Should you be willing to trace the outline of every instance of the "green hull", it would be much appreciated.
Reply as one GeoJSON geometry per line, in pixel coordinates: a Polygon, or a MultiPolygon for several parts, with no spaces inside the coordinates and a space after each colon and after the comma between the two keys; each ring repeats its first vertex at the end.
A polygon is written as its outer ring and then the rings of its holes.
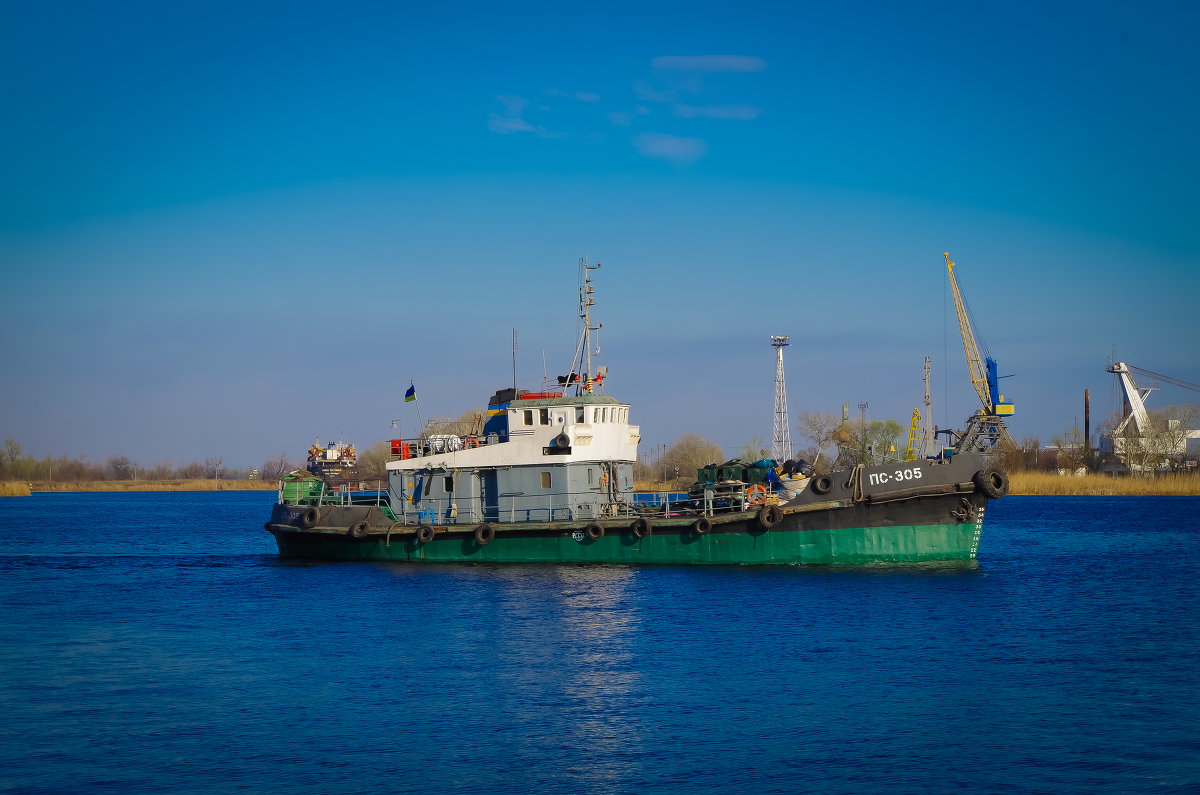
{"type": "Polygon", "coordinates": [[[420,524],[381,505],[277,503],[265,528],[273,534],[283,557],[353,561],[397,561],[415,563],[772,565],[852,565],[938,561],[971,561],[976,557],[987,504],[1007,491],[1007,479],[1000,473],[986,469],[977,456],[960,455],[940,463],[918,462],[865,469],[814,479],[802,493],[783,505],[765,504],[743,512],[724,507],[704,515],[692,504],[663,505],[660,513],[589,520],[583,519],[549,522],[476,522],[420,524]]]}
{"type": "Polygon", "coordinates": [[[722,531],[717,528],[703,537],[690,532],[658,533],[639,539],[629,533],[607,534],[598,540],[578,540],[570,533],[519,536],[500,533],[487,545],[480,545],[470,533],[438,534],[432,542],[419,543],[410,535],[353,539],[345,535],[276,531],[280,555],[287,557],[355,561],[396,561],[416,563],[583,564],[733,564],[756,565],[837,564],[853,565],[942,560],[970,561],[976,557],[979,535],[976,523],[955,523],[916,526],[858,527],[820,530],[722,531]]]}

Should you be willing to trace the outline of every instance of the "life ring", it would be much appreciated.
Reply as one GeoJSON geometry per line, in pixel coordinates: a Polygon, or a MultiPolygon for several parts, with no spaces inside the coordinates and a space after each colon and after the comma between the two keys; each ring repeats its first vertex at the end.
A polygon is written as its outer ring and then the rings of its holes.
{"type": "Polygon", "coordinates": [[[605,532],[604,527],[597,523],[592,522],[588,524],[584,529],[584,532],[587,538],[594,541],[603,537],[605,532]]]}
{"type": "Polygon", "coordinates": [[[692,522],[692,530],[698,535],[706,535],[711,531],[712,523],[708,517],[701,517],[692,522]]]}
{"type": "Polygon", "coordinates": [[[319,518],[320,512],[316,507],[310,506],[303,511],[300,518],[302,526],[307,529],[315,526],[319,518]]]}
{"type": "Polygon", "coordinates": [[[639,517],[630,524],[630,530],[635,537],[641,539],[652,534],[652,525],[649,519],[645,517],[639,517]]]}
{"type": "Polygon", "coordinates": [[[757,517],[757,521],[763,528],[768,530],[778,525],[782,520],[783,516],[782,511],[778,505],[771,504],[762,506],[758,512],[757,517]]]}
{"type": "Polygon", "coordinates": [[[416,537],[417,541],[423,544],[428,543],[433,540],[435,532],[433,527],[426,525],[419,525],[416,530],[416,537]]]}
{"type": "Polygon", "coordinates": [[[1008,494],[1010,484],[1008,474],[996,466],[989,466],[975,473],[972,479],[977,489],[990,499],[998,499],[1008,494]]]}
{"type": "Polygon", "coordinates": [[[496,532],[495,526],[489,523],[483,523],[475,528],[474,533],[474,537],[477,544],[484,547],[494,539],[496,532]]]}
{"type": "Polygon", "coordinates": [[[365,519],[350,527],[349,532],[353,538],[360,539],[366,536],[370,530],[370,523],[365,519]]]}
{"type": "Polygon", "coordinates": [[[811,489],[818,494],[826,494],[833,488],[833,482],[830,476],[824,475],[813,479],[811,489]]]}
{"type": "Polygon", "coordinates": [[[761,484],[755,484],[747,488],[746,493],[746,504],[761,504],[767,499],[767,488],[761,484]]]}

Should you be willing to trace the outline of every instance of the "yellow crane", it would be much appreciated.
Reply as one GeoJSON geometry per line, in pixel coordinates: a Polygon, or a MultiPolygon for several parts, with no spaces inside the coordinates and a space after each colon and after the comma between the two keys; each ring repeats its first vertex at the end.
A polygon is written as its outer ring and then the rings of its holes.
{"type": "Polygon", "coordinates": [[[955,276],[955,265],[948,252],[944,252],[949,283],[952,293],[971,382],[984,408],[968,418],[966,429],[958,435],[954,446],[956,450],[975,449],[989,453],[1001,439],[1011,439],[1002,417],[1014,415],[1014,405],[1004,399],[998,390],[997,362],[987,354],[986,347],[982,356],[972,326],[968,310],[955,276]]]}

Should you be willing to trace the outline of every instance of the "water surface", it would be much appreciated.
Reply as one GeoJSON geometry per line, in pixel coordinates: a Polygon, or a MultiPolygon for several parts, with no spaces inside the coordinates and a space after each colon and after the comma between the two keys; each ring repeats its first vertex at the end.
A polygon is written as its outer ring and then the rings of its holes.
{"type": "Polygon", "coordinates": [[[1193,792],[1200,789],[1200,570],[1196,562],[1199,498],[1009,497],[991,504],[976,564],[839,569],[424,566],[283,561],[262,526],[275,495],[269,492],[54,494],[0,501],[0,789],[24,792],[730,792],[1193,792]]]}

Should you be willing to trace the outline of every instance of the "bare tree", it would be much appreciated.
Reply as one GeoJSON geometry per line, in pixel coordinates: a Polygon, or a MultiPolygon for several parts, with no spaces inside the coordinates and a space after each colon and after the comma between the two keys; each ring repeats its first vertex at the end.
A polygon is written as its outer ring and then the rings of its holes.
{"type": "Polygon", "coordinates": [[[685,479],[689,482],[696,477],[697,470],[709,464],[720,463],[723,459],[723,452],[720,445],[698,434],[689,433],[682,436],[663,453],[659,472],[661,480],[685,479]]]}
{"type": "Polygon", "coordinates": [[[798,416],[802,438],[811,442],[814,452],[812,464],[815,468],[820,458],[822,451],[832,443],[841,423],[839,419],[829,412],[803,412],[798,416]]]}
{"type": "Polygon", "coordinates": [[[838,428],[835,434],[835,439],[839,446],[839,460],[843,465],[850,466],[859,464],[875,465],[898,456],[895,446],[904,429],[895,419],[875,420],[860,423],[844,422],[838,428]]]}
{"type": "Polygon", "coordinates": [[[425,420],[420,433],[426,437],[437,434],[450,434],[460,436],[477,435],[481,433],[486,413],[485,409],[473,409],[465,412],[456,419],[445,417],[434,417],[425,420]]]}
{"type": "Polygon", "coordinates": [[[223,471],[223,455],[218,457],[206,459],[204,463],[204,476],[210,479],[218,479],[223,471]]]}
{"type": "Polygon", "coordinates": [[[1188,404],[1181,406],[1169,406],[1162,409],[1147,411],[1147,422],[1140,434],[1135,431],[1132,423],[1127,423],[1120,433],[1115,432],[1122,418],[1117,414],[1105,421],[1105,427],[1112,437],[1114,451],[1131,473],[1152,474],[1156,469],[1179,466],[1185,456],[1189,430],[1195,424],[1200,411],[1193,405],[1188,404]]]}
{"type": "Polygon", "coordinates": [[[1084,435],[1077,425],[1075,426],[1061,436],[1052,437],[1052,443],[1057,449],[1057,455],[1058,467],[1060,474],[1075,473],[1088,466],[1088,449],[1084,435]]]}
{"type": "Polygon", "coordinates": [[[22,458],[22,446],[14,438],[9,438],[4,441],[5,447],[5,455],[10,465],[14,465],[22,458]]]}
{"type": "Polygon", "coordinates": [[[180,468],[180,474],[183,478],[192,479],[199,479],[205,477],[205,469],[203,465],[196,461],[194,461],[180,468]]]}
{"type": "Polygon", "coordinates": [[[156,480],[168,480],[175,476],[175,469],[173,463],[168,460],[158,460],[155,465],[144,473],[145,477],[156,480]]]}
{"type": "Polygon", "coordinates": [[[387,476],[385,466],[390,456],[390,445],[383,441],[378,441],[358,454],[357,465],[358,475],[364,479],[381,479],[387,476]]]}
{"type": "Polygon", "coordinates": [[[125,456],[111,456],[106,461],[107,467],[113,479],[118,480],[127,480],[133,478],[133,464],[129,458],[125,456]]]}
{"type": "Polygon", "coordinates": [[[274,480],[278,480],[298,467],[290,461],[286,452],[283,452],[278,455],[268,460],[263,464],[262,471],[262,479],[270,481],[274,480]]]}
{"type": "Polygon", "coordinates": [[[746,444],[742,445],[737,458],[750,463],[770,457],[771,451],[764,446],[764,441],[755,435],[746,444]]]}

